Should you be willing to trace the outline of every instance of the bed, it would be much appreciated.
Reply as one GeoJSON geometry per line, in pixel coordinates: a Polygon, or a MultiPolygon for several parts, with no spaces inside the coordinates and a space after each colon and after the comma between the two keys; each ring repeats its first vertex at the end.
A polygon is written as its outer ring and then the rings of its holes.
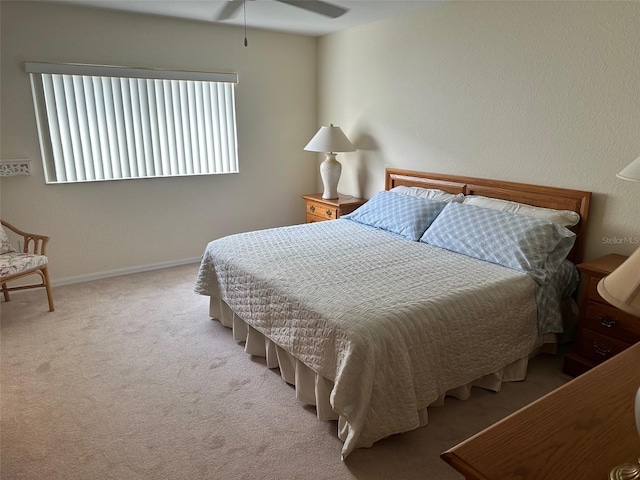
{"type": "Polygon", "coordinates": [[[565,330],[563,314],[577,285],[576,265],[582,257],[591,193],[582,191],[389,168],[385,173],[385,188],[353,213],[336,220],[248,232],[217,239],[207,244],[196,280],[195,291],[210,298],[210,316],[233,330],[234,339],[244,344],[246,353],[264,357],[269,368],[278,369],[286,382],[295,385],[297,399],[315,407],[318,419],[337,420],[337,434],[344,443],[341,454],[344,460],[355,448],[370,447],[380,439],[427,425],[429,407],[441,404],[447,395],[467,399],[473,386],[499,391],[502,382],[524,380],[529,359],[546,344],[553,345],[565,330]]]}

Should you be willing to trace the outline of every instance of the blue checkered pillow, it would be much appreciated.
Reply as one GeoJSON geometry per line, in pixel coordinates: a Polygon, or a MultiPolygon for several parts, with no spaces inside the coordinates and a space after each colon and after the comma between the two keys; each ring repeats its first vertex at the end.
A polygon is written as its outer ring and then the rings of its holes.
{"type": "Polygon", "coordinates": [[[445,206],[444,202],[437,201],[399,194],[388,191],[381,191],[360,207],[353,212],[340,218],[354,221],[401,235],[411,240],[417,241],[445,206]]]}
{"type": "Polygon", "coordinates": [[[456,203],[448,203],[439,215],[421,238],[423,242],[487,261],[499,264],[527,273],[539,284],[543,284],[548,276],[556,270],[569,253],[575,241],[575,234],[566,228],[548,221],[532,217],[456,203]]]}

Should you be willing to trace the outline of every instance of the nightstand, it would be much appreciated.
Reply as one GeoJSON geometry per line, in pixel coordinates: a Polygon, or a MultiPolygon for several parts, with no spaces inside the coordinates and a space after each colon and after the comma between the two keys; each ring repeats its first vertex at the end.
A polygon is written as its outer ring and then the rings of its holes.
{"type": "Polygon", "coordinates": [[[338,199],[323,199],[321,194],[309,194],[307,195],[302,195],[306,205],[306,223],[311,223],[319,221],[332,220],[338,218],[343,215],[350,213],[367,201],[365,199],[344,195],[340,195],[338,199]]]}
{"type": "Polygon", "coordinates": [[[597,292],[597,285],[601,278],[609,274],[619,266],[627,257],[615,254],[611,254],[600,258],[577,265],[581,278],[581,282],[579,298],[579,317],[575,341],[571,352],[566,355],[564,361],[563,372],[574,376],[579,375],[626,349],[640,340],[640,319],[617,309],[605,301],[597,292]]]}

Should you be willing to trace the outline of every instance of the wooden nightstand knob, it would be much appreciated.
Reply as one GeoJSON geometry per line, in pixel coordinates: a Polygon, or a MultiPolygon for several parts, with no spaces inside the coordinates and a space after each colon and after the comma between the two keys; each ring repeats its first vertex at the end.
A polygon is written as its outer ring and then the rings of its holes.
{"type": "Polygon", "coordinates": [[[316,209],[315,206],[311,205],[309,208],[309,209],[311,212],[315,212],[316,209]]]}
{"type": "Polygon", "coordinates": [[[332,210],[328,209],[327,208],[326,213],[327,217],[331,217],[333,213],[332,210]]]}
{"type": "Polygon", "coordinates": [[[608,316],[602,314],[598,316],[598,319],[601,325],[608,328],[612,328],[616,323],[616,319],[608,316]]]}

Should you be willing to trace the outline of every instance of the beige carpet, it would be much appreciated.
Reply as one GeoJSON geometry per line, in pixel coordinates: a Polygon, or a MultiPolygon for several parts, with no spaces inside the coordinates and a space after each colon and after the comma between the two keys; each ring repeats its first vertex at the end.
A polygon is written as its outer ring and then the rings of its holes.
{"type": "Polygon", "coordinates": [[[429,426],[378,442],[373,448],[356,450],[344,463],[340,459],[341,442],[336,438],[336,424],[318,421],[313,409],[296,401],[293,389],[259,359],[250,358],[232,338],[230,331],[208,317],[207,299],[192,293],[197,264],[54,288],[56,312],[47,313],[45,291],[38,290],[14,294],[10,303],[1,303],[1,479],[80,479],[84,480],[175,479],[462,479],[438,454],[568,380],[560,371],[562,358],[542,354],[531,363],[529,377],[523,382],[506,384],[499,394],[475,388],[470,401],[447,400],[444,406],[431,409],[429,426]]]}

